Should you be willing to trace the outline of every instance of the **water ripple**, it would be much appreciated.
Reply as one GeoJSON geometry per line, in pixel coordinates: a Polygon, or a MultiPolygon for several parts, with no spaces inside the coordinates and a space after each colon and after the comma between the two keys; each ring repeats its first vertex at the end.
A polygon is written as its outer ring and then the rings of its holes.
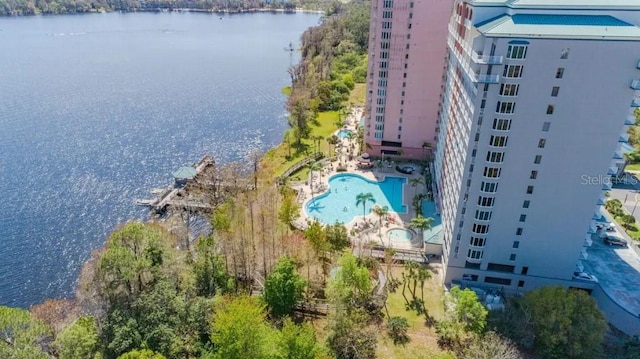
{"type": "Polygon", "coordinates": [[[170,183],[170,173],[181,165],[195,162],[205,154],[215,154],[217,161],[225,162],[244,158],[248,147],[257,146],[265,149],[278,143],[286,126],[283,95],[279,91],[288,81],[287,69],[294,60],[282,48],[299,37],[304,29],[317,23],[318,16],[306,14],[286,15],[260,14],[226,17],[224,22],[203,14],[105,14],[103,15],[0,18],[0,78],[0,192],[3,196],[0,217],[0,305],[28,306],[49,297],[66,297],[71,293],[80,267],[92,251],[103,243],[105,236],[119,224],[133,218],[144,218],[147,212],[132,205],[132,199],[147,196],[150,189],[170,183]]]}

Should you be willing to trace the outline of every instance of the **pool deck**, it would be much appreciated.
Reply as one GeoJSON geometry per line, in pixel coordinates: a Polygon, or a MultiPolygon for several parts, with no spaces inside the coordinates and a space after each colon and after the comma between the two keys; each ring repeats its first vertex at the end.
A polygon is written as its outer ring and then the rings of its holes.
{"type": "MultiPolygon", "coordinates": [[[[362,169],[357,166],[358,148],[356,139],[340,138],[341,145],[336,146],[337,155],[339,160],[335,162],[326,162],[327,166],[323,169],[321,174],[313,173],[313,177],[306,182],[295,184],[291,186],[299,193],[298,200],[302,207],[301,216],[295,224],[299,228],[306,228],[312,219],[307,216],[305,209],[307,202],[312,199],[311,186],[313,186],[313,193],[314,197],[321,195],[330,189],[328,181],[331,176],[340,173],[347,173],[359,175],[366,179],[373,181],[384,181],[385,177],[398,177],[407,179],[403,192],[403,203],[407,209],[407,213],[389,212],[388,216],[382,222],[382,228],[378,228],[380,221],[377,215],[372,212],[365,216],[358,216],[344,225],[350,233],[354,230],[356,236],[351,236],[352,242],[358,246],[373,244],[387,246],[391,245],[393,248],[407,250],[421,250],[423,246],[423,240],[420,239],[417,231],[409,229],[414,234],[412,242],[393,242],[388,240],[386,233],[389,229],[398,228],[407,229],[409,222],[416,214],[412,206],[412,200],[417,191],[424,191],[425,186],[412,187],[409,183],[409,179],[422,177],[421,168],[417,168],[413,175],[401,174],[394,169],[396,164],[402,165],[401,161],[397,163],[392,162],[382,168],[362,169]],[[346,163],[347,172],[336,172],[339,162],[346,163]],[[349,151],[353,147],[353,152],[349,161],[349,151]]],[[[356,109],[345,119],[345,125],[341,130],[350,130],[355,133],[358,120],[362,115],[362,109],[356,109]]],[[[410,166],[417,167],[414,163],[410,166]]]]}

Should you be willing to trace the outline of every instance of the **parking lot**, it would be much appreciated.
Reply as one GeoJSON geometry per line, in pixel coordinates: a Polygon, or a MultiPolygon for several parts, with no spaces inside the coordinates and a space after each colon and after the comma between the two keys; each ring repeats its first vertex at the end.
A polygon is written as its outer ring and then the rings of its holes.
{"type": "MultiPolygon", "coordinates": [[[[616,232],[607,232],[608,235],[615,235],[627,239],[630,246],[626,247],[612,246],[606,245],[600,237],[600,231],[592,236],[593,245],[588,249],[588,259],[583,261],[585,272],[596,276],[602,289],[621,306],[630,312],[640,316],[640,257],[637,250],[632,248],[635,244],[625,233],[621,233],[622,229],[618,228],[616,232]]],[[[612,220],[609,216],[608,220],[612,220]]]]}

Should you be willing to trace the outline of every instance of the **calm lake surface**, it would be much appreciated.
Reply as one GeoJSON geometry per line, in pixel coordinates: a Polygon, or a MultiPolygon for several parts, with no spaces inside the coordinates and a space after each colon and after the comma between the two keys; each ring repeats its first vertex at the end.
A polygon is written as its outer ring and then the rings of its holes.
{"type": "Polygon", "coordinates": [[[219,163],[243,158],[250,147],[269,148],[279,143],[286,128],[283,88],[290,81],[286,69],[298,60],[297,55],[283,50],[291,42],[296,44],[305,29],[318,23],[318,14],[248,14],[229,16],[181,13],[152,13],[122,14],[103,14],[14,18],[0,18],[0,304],[25,307],[48,298],[70,297],[82,264],[114,228],[131,218],[145,218],[147,211],[133,204],[133,199],[149,197],[151,188],[165,186],[172,181],[171,172],[183,165],[195,162],[206,154],[213,154],[219,163]]]}

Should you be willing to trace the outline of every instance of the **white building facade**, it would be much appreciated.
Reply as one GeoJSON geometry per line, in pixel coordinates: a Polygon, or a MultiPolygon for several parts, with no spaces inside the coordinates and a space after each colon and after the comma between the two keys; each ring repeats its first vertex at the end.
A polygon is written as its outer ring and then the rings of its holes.
{"type": "Polygon", "coordinates": [[[639,105],[640,73],[640,2],[616,0],[551,1],[543,0],[473,0],[455,2],[448,35],[448,61],[438,123],[439,135],[435,159],[437,198],[443,222],[445,283],[464,281],[502,288],[506,291],[526,291],[544,285],[556,284],[589,289],[593,284],[572,279],[574,272],[581,270],[581,260],[586,259],[595,227],[594,219],[604,202],[604,192],[610,188],[608,176],[616,172],[618,162],[623,160],[620,145],[628,140],[627,128],[634,123],[633,109],[639,105]]]}

